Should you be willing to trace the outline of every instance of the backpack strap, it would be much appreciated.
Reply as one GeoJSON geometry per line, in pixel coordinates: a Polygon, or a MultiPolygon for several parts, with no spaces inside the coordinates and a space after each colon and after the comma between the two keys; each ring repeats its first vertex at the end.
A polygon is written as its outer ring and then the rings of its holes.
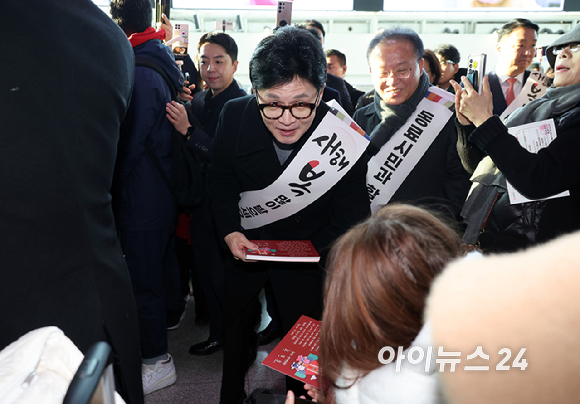
{"type": "Polygon", "coordinates": [[[177,97],[178,92],[176,87],[160,64],[149,58],[141,56],[135,56],[135,65],[138,66],[147,67],[156,71],[165,81],[168,86],[171,93],[171,97],[174,101],[177,97]]]}
{"type": "MultiPolygon", "coordinates": [[[[177,99],[177,90],[174,84],[169,78],[167,74],[160,64],[149,58],[139,56],[135,56],[135,66],[141,66],[149,68],[155,71],[164,79],[170,90],[172,100],[177,99]]],[[[145,142],[145,150],[155,166],[172,195],[174,199],[174,188],[164,169],[163,169],[159,160],[147,142],[145,142]]]]}

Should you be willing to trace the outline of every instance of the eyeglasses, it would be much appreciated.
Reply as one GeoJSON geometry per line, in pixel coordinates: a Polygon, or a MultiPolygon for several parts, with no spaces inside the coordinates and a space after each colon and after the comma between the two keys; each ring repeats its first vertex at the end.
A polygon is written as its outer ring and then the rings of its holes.
{"type": "Polygon", "coordinates": [[[448,64],[456,65],[455,64],[452,60],[440,60],[439,63],[442,66],[446,66],[448,64]]]}
{"type": "Polygon", "coordinates": [[[555,55],[559,55],[564,49],[568,47],[570,48],[570,52],[575,52],[573,53],[580,51],[580,42],[575,42],[577,43],[572,43],[564,45],[558,46],[552,48],[552,53],[555,55]]]}
{"type": "MultiPolygon", "coordinates": [[[[262,103],[257,101],[258,107],[265,118],[273,120],[278,119],[283,115],[285,110],[289,110],[292,116],[297,119],[305,119],[311,116],[318,103],[320,92],[319,92],[314,103],[299,102],[291,105],[282,105],[278,102],[262,103]]],[[[264,101],[259,95],[257,91],[255,91],[257,99],[264,101]]]]}
{"type": "Polygon", "coordinates": [[[392,76],[396,79],[405,79],[409,78],[414,67],[418,62],[417,60],[414,64],[413,62],[413,67],[404,69],[398,69],[391,72],[380,72],[378,76],[382,79],[386,79],[392,76]]]}

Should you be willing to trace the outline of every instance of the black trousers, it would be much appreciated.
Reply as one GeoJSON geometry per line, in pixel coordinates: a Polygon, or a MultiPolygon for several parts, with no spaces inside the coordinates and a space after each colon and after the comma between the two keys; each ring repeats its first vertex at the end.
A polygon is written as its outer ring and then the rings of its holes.
{"type": "Polygon", "coordinates": [[[204,294],[210,323],[210,332],[209,339],[215,341],[223,339],[224,273],[224,257],[225,251],[221,248],[209,206],[208,198],[205,204],[192,210],[191,225],[191,236],[195,271],[198,282],[204,294]]]}
{"type": "Polygon", "coordinates": [[[185,300],[181,297],[179,272],[174,245],[174,227],[164,229],[140,232],[118,231],[121,245],[129,271],[138,312],[141,348],[141,357],[145,359],[153,358],[168,352],[166,316],[167,310],[180,311],[185,305],[185,300]]]}
{"type": "Polygon", "coordinates": [[[220,403],[240,403],[245,395],[244,388],[245,376],[254,359],[257,348],[257,335],[254,330],[255,317],[258,304],[258,294],[270,279],[283,332],[287,333],[301,316],[305,315],[319,319],[321,314],[323,271],[317,264],[303,263],[284,263],[262,262],[247,263],[236,261],[228,256],[225,262],[224,350],[223,373],[220,403]]]}

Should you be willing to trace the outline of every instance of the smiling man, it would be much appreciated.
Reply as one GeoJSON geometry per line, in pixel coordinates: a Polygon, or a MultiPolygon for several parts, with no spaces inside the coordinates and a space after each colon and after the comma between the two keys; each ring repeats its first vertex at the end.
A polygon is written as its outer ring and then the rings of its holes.
{"type": "Polygon", "coordinates": [[[532,62],[536,52],[537,33],[539,29],[538,25],[529,20],[517,18],[504,25],[498,32],[498,38],[496,46],[498,61],[493,71],[490,72],[488,76],[493,99],[494,108],[493,113],[499,115],[512,103],[525,86],[526,81],[530,75],[530,71],[526,70],[532,62]]]}
{"type": "Polygon", "coordinates": [[[467,174],[462,167],[456,148],[457,135],[451,112],[448,107],[453,95],[428,83],[428,77],[423,68],[423,43],[417,34],[409,29],[395,28],[378,33],[371,41],[367,51],[367,56],[375,92],[374,102],[358,110],[353,117],[371,138],[371,144],[367,150],[369,165],[367,177],[367,188],[373,211],[386,204],[394,201],[425,205],[442,211],[452,217],[457,217],[467,194],[469,183],[467,174]]]}
{"type": "MultiPolygon", "coordinates": [[[[227,101],[248,95],[245,91],[239,87],[234,77],[238,64],[238,47],[233,38],[226,33],[211,32],[203,35],[198,42],[200,58],[199,64],[201,77],[208,84],[208,89],[195,94],[191,102],[191,109],[193,116],[189,120],[185,107],[174,101],[167,105],[168,118],[187,139],[187,146],[194,152],[204,157],[204,162],[207,166],[212,161],[214,137],[220,114],[227,101]]],[[[190,232],[192,244],[195,273],[204,293],[208,309],[210,328],[208,339],[192,345],[188,352],[193,355],[210,355],[222,349],[223,321],[223,255],[210,211],[209,196],[206,196],[203,206],[192,208],[188,216],[183,211],[179,217],[180,222],[187,223],[190,219],[190,232]]],[[[204,168],[203,173],[208,173],[204,168]]]]}
{"type": "Polygon", "coordinates": [[[320,42],[306,30],[287,25],[259,42],[250,62],[250,74],[254,95],[233,100],[224,107],[216,133],[213,162],[208,176],[212,208],[218,233],[230,252],[225,266],[224,349],[223,374],[220,403],[240,403],[244,397],[244,375],[255,357],[258,341],[253,328],[259,292],[270,281],[284,333],[288,332],[302,314],[319,319],[323,271],[319,264],[283,262],[279,263],[245,262],[244,247],[257,248],[251,240],[310,240],[324,260],[326,250],[334,240],[354,224],[368,215],[369,206],[365,183],[366,166],[364,158],[348,162],[341,179],[325,182],[324,172],[316,168],[325,157],[313,137],[314,132],[330,109],[321,99],[326,79],[326,59],[320,42]],[[254,203],[251,215],[243,212],[243,201],[250,194],[266,202],[258,206],[254,203]],[[255,226],[247,225],[249,216],[263,218],[265,222],[255,226]],[[303,195],[312,195],[312,203],[304,203],[303,195]],[[304,186],[297,191],[287,192],[289,186],[304,186]],[[295,163],[308,160],[306,164],[294,169],[295,163]],[[288,175],[294,179],[284,182],[288,175]]]}
{"type": "Polygon", "coordinates": [[[451,92],[454,92],[453,88],[450,82],[455,76],[459,70],[460,54],[456,47],[450,44],[443,44],[435,48],[434,52],[439,60],[441,69],[441,76],[437,85],[438,87],[451,92]]]}

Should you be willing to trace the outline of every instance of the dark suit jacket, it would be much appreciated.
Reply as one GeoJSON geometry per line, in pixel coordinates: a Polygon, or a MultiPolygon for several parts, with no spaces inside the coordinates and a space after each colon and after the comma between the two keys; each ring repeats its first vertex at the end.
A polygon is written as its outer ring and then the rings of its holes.
{"type": "MultiPolygon", "coordinates": [[[[448,122],[420,160],[400,186],[391,199],[392,202],[411,203],[417,205],[425,205],[442,211],[450,216],[459,217],[459,213],[467,195],[470,186],[469,177],[462,165],[456,148],[457,134],[453,117],[448,122]]],[[[376,108],[377,103],[373,102],[357,110],[354,117],[355,120],[368,135],[381,121],[380,113],[376,108]]]]}
{"type": "MultiPolygon", "coordinates": [[[[264,124],[253,95],[229,101],[224,107],[216,133],[213,162],[209,174],[209,184],[212,208],[220,239],[235,231],[241,231],[238,204],[241,192],[265,188],[276,180],[311,135],[314,128],[322,119],[328,110],[328,106],[322,102],[317,109],[315,118],[311,127],[302,137],[284,165],[280,165],[273,143],[273,137],[264,124]]],[[[309,239],[319,251],[327,246],[354,224],[369,215],[369,204],[366,187],[366,163],[363,158],[359,160],[342,179],[322,197],[296,214],[260,228],[242,231],[250,239],[288,239],[300,240],[309,239]]]]}
{"type": "Polygon", "coordinates": [[[117,238],[111,207],[110,190],[121,121],[127,111],[133,83],[134,62],[131,47],[121,29],[90,0],[63,2],[33,0],[26,2],[3,2],[2,11],[12,17],[5,20],[5,28],[11,32],[18,32],[23,43],[34,43],[34,63],[20,63],[29,56],[20,41],[4,41],[0,65],[0,86],[3,90],[0,100],[0,187],[2,194],[0,219],[0,350],[31,330],[46,326],[58,326],[84,353],[96,341],[107,341],[113,348],[116,377],[121,376],[120,388],[127,403],[143,403],[137,315],[128,270],[117,238]],[[21,30],[21,21],[39,21],[34,30],[21,30]],[[30,94],[35,95],[32,109],[30,94]],[[49,31],[50,35],[37,35],[49,31]]]}
{"type": "Polygon", "coordinates": [[[354,112],[354,107],[350,95],[343,79],[337,76],[331,74],[327,74],[327,86],[338,91],[340,95],[341,104],[347,113],[352,116],[354,112]]]}
{"type": "Polygon", "coordinates": [[[234,80],[226,89],[213,98],[209,89],[195,94],[191,102],[191,112],[195,118],[190,118],[190,123],[195,126],[198,125],[194,130],[189,132],[190,138],[187,142],[188,147],[204,156],[209,161],[211,161],[213,152],[214,137],[221,111],[226,102],[232,99],[249,95],[244,90],[239,87],[238,83],[234,80]],[[191,122],[192,120],[198,122],[191,122]]]}
{"type": "MultiPolygon", "coordinates": [[[[501,84],[494,70],[489,72],[488,77],[489,82],[491,91],[493,96],[493,114],[500,116],[507,107],[507,103],[505,97],[501,88],[501,84]]],[[[524,84],[530,74],[530,71],[525,71],[524,76],[524,84]]]]}
{"type": "Polygon", "coordinates": [[[345,80],[344,82],[347,89],[351,98],[352,105],[355,106],[357,105],[357,102],[361,96],[365,94],[363,91],[358,90],[345,80]]]}
{"type": "Polygon", "coordinates": [[[342,107],[341,96],[340,98],[340,93],[336,90],[327,86],[326,86],[323,91],[322,100],[325,102],[329,102],[332,100],[336,100],[342,107]]]}

